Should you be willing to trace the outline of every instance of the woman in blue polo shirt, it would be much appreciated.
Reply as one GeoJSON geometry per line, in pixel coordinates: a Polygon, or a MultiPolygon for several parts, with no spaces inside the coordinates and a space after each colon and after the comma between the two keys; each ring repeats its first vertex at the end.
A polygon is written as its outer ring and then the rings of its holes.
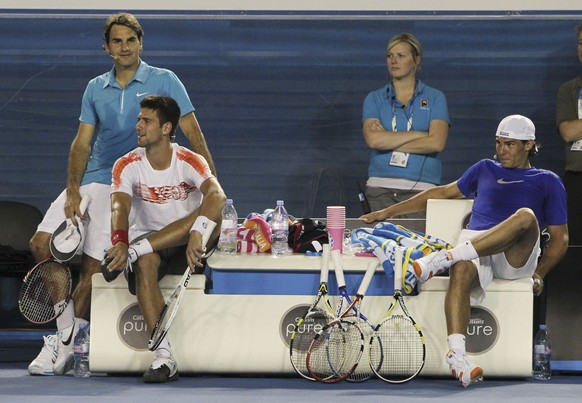
{"type": "MultiPolygon", "coordinates": [[[[376,211],[404,200],[421,191],[441,183],[442,169],[439,153],[444,150],[448,136],[449,120],[446,97],[442,92],[426,85],[416,78],[421,63],[422,48],[417,38],[410,33],[402,33],[392,37],[387,46],[386,58],[390,81],[387,85],[368,94],[364,101],[362,118],[364,139],[372,151],[368,172],[366,194],[371,210],[376,211]]],[[[424,212],[407,216],[407,218],[424,218],[424,212]]]]}

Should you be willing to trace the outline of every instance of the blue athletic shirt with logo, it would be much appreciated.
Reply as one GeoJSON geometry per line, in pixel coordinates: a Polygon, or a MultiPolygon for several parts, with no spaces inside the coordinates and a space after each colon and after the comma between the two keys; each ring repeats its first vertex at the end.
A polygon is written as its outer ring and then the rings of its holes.
{"type": "Polygon", "coordinates": [[[468,227],[473,230],[486,230],[496,225],[506,219],[520,208],[527,207],[534,211],[541,229],[549,225],[562,225],[567,223],[567,214],[566,193],[561,180],[556,174],[550,171],[536,168],[517,169],[507,169],[502,167],[500,163],[489,159],[484,159],[470,167],[457,182],[458,187],[465,197],[474,198],[472,213],[468,227]]]}
{"type": "Polygon", "coordinates": [[[169,70],[150,66],[141,60],[134,77],[124,89],[115,81],[114,68],[110,71],[91,80],[88,84],[83,96],[81,113],[79,121],[96,126],[92,151],[81,184],[98,183],[110,185],[113,165],[117,159],[137,147],[137,133],[135,127],[140,108],[139,103],[145,96],[158,94],[172,97],[178,103],[182,116],[194,111],[194,109],[183,84],[173,72],[169,70]]]}
{"type": "MultiPolygon", "coordinates": [[[[377,90],[370,92],[365,99],[363,106],[362,122],[370,118],[378,119],[387,131],[393,131],[392,124],[392,118],[396,114],[396,131],[406,131],[409,117],[412,124],[411,130],[428,132],[430,124],[433,120],[444,120],[450,124],[446,97],[444,93],[417,80],[415,88],[415,94],[405,109],[397,98],[393,87],[391,83],[377,90]]],[[[400,178],[440,185],[442,176],[442,163],[438,153],[425,154],[427,155],[410,153],[407,166],[403,167],[390,165],[393,151],[372,150],[368,173],[369,177],[400,178]]]]}

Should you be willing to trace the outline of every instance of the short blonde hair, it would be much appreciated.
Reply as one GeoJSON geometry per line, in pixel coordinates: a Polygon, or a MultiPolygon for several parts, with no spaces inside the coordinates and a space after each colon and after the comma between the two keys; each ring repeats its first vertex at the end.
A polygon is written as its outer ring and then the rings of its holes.
{"type": "Polygon", "coordinates": [[[396,35],[392,37],[388,43],[387,47],[387,51],[397,44],[402,43],[406,43],[410,45],[415,62],[418,62],[418,59],[422,57],[422,47],[418,39],[412,34],[404,32],[396,35]]]}

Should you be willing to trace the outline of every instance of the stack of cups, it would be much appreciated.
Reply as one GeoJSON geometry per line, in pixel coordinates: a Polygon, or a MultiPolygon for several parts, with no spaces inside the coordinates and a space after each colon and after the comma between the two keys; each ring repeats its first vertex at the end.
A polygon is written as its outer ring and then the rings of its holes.
{"type": "Polygon", "coordinates": [[[343,243],[345,224],[345,206],[327,206],[327,226],[329,237],[329,241],[331,250],[338,250],[343,254],[343,243]]]}

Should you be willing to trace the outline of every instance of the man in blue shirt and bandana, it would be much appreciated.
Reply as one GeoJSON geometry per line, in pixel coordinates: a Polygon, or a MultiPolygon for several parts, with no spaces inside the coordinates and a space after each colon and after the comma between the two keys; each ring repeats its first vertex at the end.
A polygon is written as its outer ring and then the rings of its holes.
{"type": "MultiPolygon", "coordinates": [[[[65,310],[57,319],[57,334],[45,337],[45,344],[39,355],[29,366],[29,373],[36,375],[64,374],[73,367],[73,340],[81,322],[88,318],[91,298],[91,275],[100,272],[104,251],[110,248],[110,193],[112,166],[119,157],[136,148],[138,135],[135,128],[140,108],[139,102],[147,95],[163,95],[173,97],[179,105],[182,116],[178,124],[189,142],[191,149],[205,158],[214,174],[215,168],[184,85],[172,71],[150,66],[140,59],[143,48],[143,31],[137,19],[132,14],[120,13],[109,17],[105,23],[103,48],[114,64],[110,71],[90,80],[83,96],[79,127],[70,149],[68,164],[66,188],[50,206],[30,243],[31,250],[38,262],[50,256],[49,244],[51,235],[66,218],[81,217],[80,202],[82,196],[88,195],[90,200],[86,213],[82,268],[78,283],[65,310]]],[[[155,235],[167,242],[173,235],[159,233],[155,235]]],[[[151,248],[157,248],[156,240],[150,239],[151,248]]],[[[189,228],[193,223],[185,222],[183,226],[189,228]]]]}
{"type": "Polygon", "coordinates": [[[435,275],[450,269],[450,279],[445,301],[445,312],[447,324],[449,350],[445,356],[452,373],[465,386],[483,379],[483,369],[468,360],[465,347],[466,330],[469,323],[471,305],[477,304],[484,298],[487,285],[495,278],[508,279],[533,278],[533,291],[537,296],[543,291],[543,280],[550,270],[557,265],[567,250],[568,236],[566,193],[560,178],[554,172],[533,167],[530,160],[537,152],[535,137],[535,126],[531,120],[521,115],[512,115],[501,120],[496,133],[496,160],[482,160],[470,167],[460,179],[449,184],[429,189],[404,202],[360,217],[367,222],[379,221],[410,212],[425,210],[427,199],[445,199],[474,198],[471,217],[467,229],[462,230],[458,245],[452,249],[432,253],[415,261],[406,268],[405,280],[409,286],[414,286],[417,281],[424,282],[435,275]],[[540,260],[540,233],[544,227],[549,234],[550,238],[540,260]]]}

